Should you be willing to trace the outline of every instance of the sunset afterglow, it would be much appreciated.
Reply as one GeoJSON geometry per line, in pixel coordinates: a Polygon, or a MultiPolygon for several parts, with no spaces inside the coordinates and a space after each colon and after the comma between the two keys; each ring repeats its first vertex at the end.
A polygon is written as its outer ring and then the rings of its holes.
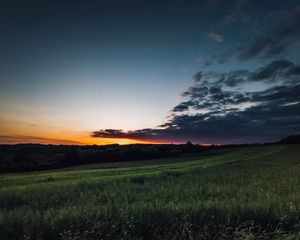
{"type": "Polygon", "coordinates": [[[198,1],[136,1],[130,3],[123,1],[88,4],[77,2],[46,3],[24,2],[18,4],[7,2],[2,5],[0,26],[2,30],[0,64],[0,143],[102,144],[156,143],[183,143],[189,140],[196,143],[212,144],[274,141],[290,134],[300,131],[299,38],[299,22],[300,10],[298,1],[261,1],[251,4],[247,1],[231,1],[206,0],[198,1]]]}

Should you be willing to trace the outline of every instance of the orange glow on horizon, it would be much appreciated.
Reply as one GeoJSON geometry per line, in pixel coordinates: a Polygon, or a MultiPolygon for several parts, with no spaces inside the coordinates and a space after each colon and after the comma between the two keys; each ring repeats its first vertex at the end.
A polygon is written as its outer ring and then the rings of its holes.
{"type": "Polygon", "coordinates": [[[63,127],[60,127],[45,123],[40,123],[38,124],[30,122],[19,121],[15,119],[7,119],[3,120],[0,120],[0,144],[8,144],[31,143],[37,144],[78,145],[103,145],[118,144],[122,145],[131,144],[169,144],[171,143],[178,144],[182,142],[170,141],[147,139],[123,138],[100,138],[92,137],[91,134],[92,130],[74,130],[63,127]]]}
{"type": "MultiPolygon", "coordinates": [[[[44,125],[30,124],[22,122],[12,121],[0,121],[0,144],[8,144],[31,143],[39,144],[74,145],[103,145],[118,144],[122,145],[131,144],[169,144],[173,143],[176,144],[180,144],[183,142],[174,141],[170,141],[147,139],[123,138],[102,138],[92,137],[91,134],[92,130],[76,131],[68,129],[51,126],[44,125]]],[[[200,145],[205,146],[209,146],[213,144],[200,143],[200,145]]]]}
{"type": "Polygon", "coordinates": [[[133,144],[165,144],[169,143],[169,142],[158,140],[146,140],[138,139],[120,138],[102,138],[84,137],[86,138],[82,138],[78,141],[80,141],[81,145],[101,145],[118,144],[122,145],[133,144]]]}
{"type": "Polygon", "coordinates": [[[156,141],[146,140],[133,139],[123,138],[95,138],[87,136],[85,137],[74,137],[66,138],[62,139],[61,137],[45,136],[41,137],[32,136],[18,135],[0,135],[0,144],[21,144],[29,143],[38,144],[71,145],[103,145],[118,144],[122,145],[131,144],[165,144],[170,142],[161,141],[157,140],[156,141]]]}
{"type": "Polygon", "coordinates": [[[51,144],[78,145],[101,145],[118,144],[122,145],[129,144],[165,144],[170,142],[159,140],[144,139],[114,138],[97,138],[89,136],[93,130],[79,130],[77,131],[63,127],[54,126],[54,125],[46,123],[38,123],[21,121],[17,119],[11,119],[8,118],[0,120],[0,144],[13,144],[26,143],[47,144],[51,144]]]}

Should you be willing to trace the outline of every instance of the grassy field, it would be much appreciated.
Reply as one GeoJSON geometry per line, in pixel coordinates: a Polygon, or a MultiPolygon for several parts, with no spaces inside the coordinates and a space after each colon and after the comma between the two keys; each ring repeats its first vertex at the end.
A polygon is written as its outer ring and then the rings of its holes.
{"type": "Polygon", "coordinates": [[[68,169],[64,170],[21,174],[0,174],[0,239],[142,239],[300,239],[300,145],[273,145],[226,150],[221,154],[199,157],[199,160],[189,158],[165,161],[154,161],[145,165],[107,166],[94,169],[90,166],[82,166],[83,169],[68,169]]]}

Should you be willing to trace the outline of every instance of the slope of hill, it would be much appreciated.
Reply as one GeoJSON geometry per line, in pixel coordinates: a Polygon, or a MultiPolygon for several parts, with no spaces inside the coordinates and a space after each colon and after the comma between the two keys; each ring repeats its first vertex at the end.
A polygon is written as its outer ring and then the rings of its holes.
{"type": "Polygon", "coordinates": [[[142,160],[157,158],[175,157],[187,153],[200,153],[205,152],[209,149],[197,145],[189,144],[174,145],[172,144],[142,144],[120,145],[116,144],[99,146],[95,145],[80,146],[76,145],[71,146],[67,145],[52,145],[30,144],[19,144],[15,145],[0,145],[0,172],[17,172],[32,171],[54,169],[84,164],[118,162],[142,160]]]}
{"type": "Polygon", "coordinates": [[[279,143],[284,144],[300,144],[300,134],[295,134],[297,135],[291,135],[281,139],[279,142],[279,143]]]}
{"type": "Polygon", "coordinates": [[[225,150],[223,154],[208,156],[198,161],[191,161],[127,167],[100,169],[78,170],[9,174],[2,174],[0,180],[0,230],[2,239],[298,239],[300,235],[299,231],[300,201],[300,150],[299,145],[273,145],[225,150]]]}

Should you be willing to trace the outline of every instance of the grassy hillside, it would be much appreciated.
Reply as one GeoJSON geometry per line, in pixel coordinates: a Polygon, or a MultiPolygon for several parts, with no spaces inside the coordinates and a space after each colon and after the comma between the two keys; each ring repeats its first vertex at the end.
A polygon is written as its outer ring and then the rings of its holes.
{"type": "Polygon", "coordinates": [[[21,174],[0,174],[0,239],[300,239],[300,145],[274,145],[226,150],[221,154],[208,156],[199,160],[177,162],[138,166],[131,166],[116,168],[58,171],[21,174]]]}

